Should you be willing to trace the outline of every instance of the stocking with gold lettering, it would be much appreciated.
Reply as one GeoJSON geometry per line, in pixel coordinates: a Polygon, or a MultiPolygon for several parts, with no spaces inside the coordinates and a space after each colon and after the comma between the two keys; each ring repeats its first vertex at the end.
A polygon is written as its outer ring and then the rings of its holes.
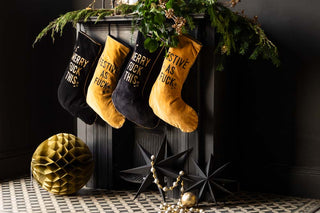
{"type": "Polygon", "coordinates": [[[193,109],[182,100],[181,95],[182,87],[188,75],[189,71],[195,60],[202,46],[200,43],[189,37],[183,35],[179,37],[179,43],[177,47],[169,49],[167,56],[164,61],[159,75],[152,88],[149,100],[149,104],[155,114],[160,118],[171,125],[181,129],[182,132],[192,132],[198,127],[198,116],[194,109],[193,109]]]}
{"type": "Polygon", "coordinates": [[[83,121],[88,124],[93,124],[97,116],[95,112],[90,108],[86,102],[86,89],[88,81],[89,76],[93,73],[95,63],[98,57],[101,50],[101,45],[95,41],[83,32],[79,32],[77,38],[72,56],[69,64],[60,82],[58,89],[58,99],[63,108],[67,110],[70,114],[81,119],[83,121]]]}
{"type": "Polygon", "coordinates": [[[125,121],[125,117],[116,110],[112,101],[111,96],[117,84],[122,65],[131,49],[126,45],[118,41],[114,38],[108,35],[105,45],[104,49],[101,55],[96,68],[95,72],[88,89],[87,98],[87,102],[90,107],[105,121],[111,126],[115,128],[120,128],[125,121]]]}
{"type": "Polygon", "coordinates": [[[115,106],[118,111],[122,114],[129,120],[135,123],[140,126],[147,128],[154,128],[158,125],[159,119],[154,114],[148,104],[149,92],[146,92],[146,84],[155,66],[154,66],[158,59],[164,59],[161,57],[162,49],[160,48],[154,52],[150,53],[149,51],[144,48],[144,43],[145,39],[139,31],[136,43],[135,49],[123,73],[118,82],[117,86],[112,95],[112,99],[115,106]]]}

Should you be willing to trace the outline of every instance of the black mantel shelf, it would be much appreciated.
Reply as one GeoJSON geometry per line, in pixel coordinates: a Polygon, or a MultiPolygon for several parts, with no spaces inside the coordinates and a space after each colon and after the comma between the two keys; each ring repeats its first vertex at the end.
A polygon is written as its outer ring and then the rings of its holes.
{"type": "MultiPolygon", "coordinates": [[[[99,19],[100,20],[96,23],[101,22],[130,22],[135,19],[139,19],[136,16],[132,15],[116,15],[112,16],[107,16],[103,18],[99,19]]],[[[206,18],[207,16],[203,13],[199,14],[195,14],[191,15],[195,20],[201,20],[206,18]]],[[[92,22],[96,22],[97,21],[97,17],[90,17],[92,18],[87,18],[89,19],[85,22],[82,20],[79,21],[79,23],[83,24],[92,22]]]]}

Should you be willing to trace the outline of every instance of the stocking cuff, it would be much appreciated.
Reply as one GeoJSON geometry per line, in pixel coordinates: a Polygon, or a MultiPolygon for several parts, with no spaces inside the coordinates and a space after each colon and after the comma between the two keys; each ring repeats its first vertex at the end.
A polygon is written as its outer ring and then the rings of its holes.
{"type": "Polygon", "coordinates": [[[202,43],[191,36],[189,35],[185,34],[179,37],[179,43],[182,42],[188,42],[192,43],[193,46],[198,53],[201,49],[203,45],[202,44],[202,43]]]}

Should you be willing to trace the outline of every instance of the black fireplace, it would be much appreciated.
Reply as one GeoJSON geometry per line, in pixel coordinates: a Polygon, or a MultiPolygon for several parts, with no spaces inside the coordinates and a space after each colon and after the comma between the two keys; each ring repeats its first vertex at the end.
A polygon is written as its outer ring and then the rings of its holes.
{"type": "MultiPolygon", "coordinates": [[[[120,178],[119,173],[122,170],[132,168],[143,164],[143,160],[137,146],[138,143],[151,153],[156,154],[165,136],[170,147],[169,151],[173,154],[192,148],[190,155],[184,169],[188,173],[196,171],[190,161],[193,159],[201,164],[213,154],[215,145],[214,140],[214,72],[214,33],[204,16],[200,15],[195,17],[197,21],[196,26],[191,35],[202,43],[203,47],[195,63],[191,69],[182,91],[182,97],[184,101],[198,112],[199,120],[199,124],[197,130],[191,133],[183,133],[178,129],[167,124],[162,121],[156,129],[145,129],[138,126],[127,120],[122,128],[117,130],[112,128],[99,118],[94,125],[87,125],[78,119],[77,124],[77,135],[85,141],[93,153],[95,160],[95,171],[93,177],[88,184],[88,187],[113,189],[122,187],[124,183],[120,178]]],[[[85,23],[79,23],[77,29],[83,31],[91,36],[99,42],[104,43],[107,36],[109,34],[134,46],[137,32],[132,32],[132,18],[128,17],[108,17],[95,23],[95,20],[91,20],[85,23]]],[[[157,66],[160,69],[161,64],[157,66]]]]}

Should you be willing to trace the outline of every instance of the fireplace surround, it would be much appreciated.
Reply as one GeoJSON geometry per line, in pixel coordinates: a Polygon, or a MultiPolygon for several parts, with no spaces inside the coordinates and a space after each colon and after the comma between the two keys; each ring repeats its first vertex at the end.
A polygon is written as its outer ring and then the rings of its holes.
{"type": "MultiPolygon", "coordinates": [[[[99,118],[94,125],[87,125],[79,119],[77,121],[77,135],[86,142],[93,154],[95,162],[95,169],[94,174],[87,186],[93,188],[116,189],[121,188],[125,184],[119,175],[121,170],[132,168],[138,166],[143,165],[143,159],[138,149],[137,144],[141,145],[152,154],[156,154],[161,144],[164,137],[166,137],[169,147],[169,153],[175,154],[191,148],[191,152],[184,169],[188,173],[194,173],[195,171],[191,162],[191,158],[202,164],[213,154],[215,145],[214,140],[214,123],[213,119],[214,115],[214,45],[214,32],[206,18],[202,15],[195,15],[196,21],[196,26],[191,35],[202,43],[203,47],[195,63],[191,69],[183,87],[182,93],[182,97],[184,101],[198,112],[199,120],[199,124],[197,130],[191,133],[183,133],[178,129],[167,124],[161,121],[159,126],[155,129],[145,129],[138,126],[127,120],[121,129],[114,129],[99,118]]],[[[132,31],[132,17],[107,17],[95,23],[96,19],[91,19],[87,22],[78,24],[77,29],[82,31],[93,37],[97,42],[104,43],[107,36],[109,34],[133,46],[135,42],[137,31],[132,31]]],[[[157,66],[160,71],[161,62],[157,66]]]]}

